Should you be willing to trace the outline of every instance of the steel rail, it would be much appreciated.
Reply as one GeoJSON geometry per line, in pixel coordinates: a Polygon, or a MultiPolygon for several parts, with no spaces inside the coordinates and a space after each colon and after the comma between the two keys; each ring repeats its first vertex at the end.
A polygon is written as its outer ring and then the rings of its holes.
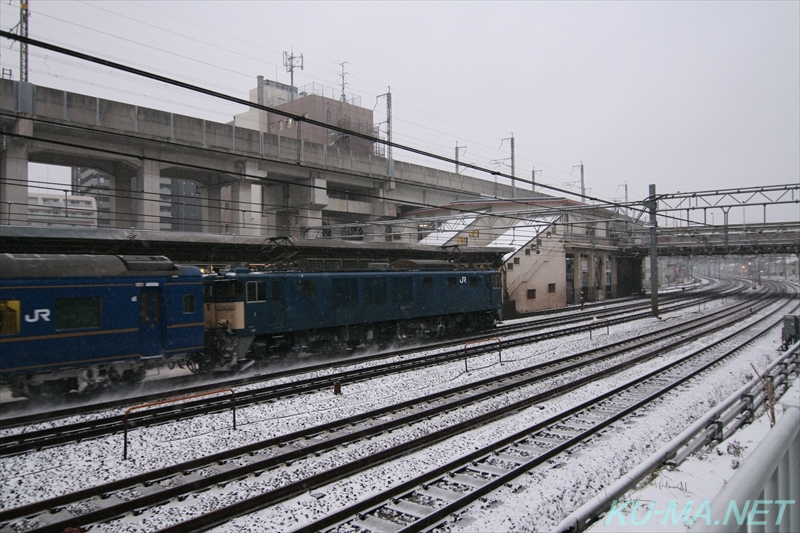
{"type": "MultiPolygon", "coordinates": [[[[223,475],[218,475],[202,480],[193,481],[183,489],[192,491],[201,490],[203,485],[224,483],[248,475],[254,468],[262,470],[273,468],[284,461],[289,461],[328,449],[341,443],[330,439],[326,442],[299,450],[289,452],[278,458],[273,458],[261,461],[257,465],[242,469],[236,469],[223,475]]],[[[125,506],[132,506],[138,508],[156,503],[172,497],[179,497],[182,492],[180,489],[162,491],[154,496],[151,490],[143,490],[151,494],[132,502],[87,515],[55,523],[40,530],[43,531],[60,531],[57,527],[65,527],[83,519],[87,522],[106,519],[111,515],[117,515],[125,512],[125,506]]],[[[224,461],[231,458],[232,454],[227,454],[227,459],[222,459],[220,455],[181,465],[171,471],[163,469],[151,477],[161,479],[175,475],[178,471],[190,471],[201,467],[211,461],[224,461]]],[[[356,432],[355,439],[364,438],[368,434],[380,433],[401,425],[413,423],[407,420],[399,420],[373,428],[367,428],[365,434],[363,430],[356,432]]],[[[273,440],[278,442],[292,438],[307,438],[318,433],[331,430],[331,427],[320,427],[310,434],[301,434],[281,437],[273,440]]],[[[494,418],[525,407],[520,405],[515,405],[487,414],[488,417],[494,418]]],[[[81,491],[89,496],[107,492],[115,487],[107,486],[81,491]]],[[[563,387],[573,388],[588,379],[598,379],[597,372],[582,381],[562,387],[554,392],[550,391],[550,395],[557,394],[567,389],[563,387]]],[[[35,505],[24,508],[18,508],[14,514],[24,516],[35,511],[35,505]]],[[[57,498],[58,501],[49,501],[44,507],[55,505],[65,505],[70,502],[63,498],[57,498]]],[[[140,483],[145,482],[142,476],[136,476],[137,479],[129,479],[127,486],[132,482],[140,483]]],[[[453,410],[453,405],[442,405],[438,411],[453,410]]],[[[11,518],[10,513],[1,513],[2,521],[11,518]]],[[[337,421],[335,425],[350,424],[352,420],[337,421]]],[[[430,417],[433,413],[429,410],[417,416],[430,417]]],[[[459,400],[463,403],[467,401],[474,402],[474,396],[470,395],[466,400],[459,400]]],[[[374,418],[384,413],[371,412],[368,416],[374,418]]],[[[437,395],[432,394],[433,398],[426,398],[422,401],[434,401],[437,395]]],[[[542,397],[538,396],[529,401],[541,401],[542,397]]],[[[251,454],[256,449],[247,446],[251,454]]],[[[393,406],[388,409],[397,410],[398,406],[393,406]]],[[[453,391],[448,390],[446,394],[453,395],[453,391]]],[[[238,449],[240,453],[248,450],[238,449]]],[[[490,394],[495,395],[499,393],[495,391],[490,394]]],[[[627,365],[635,364],[630,361],[627,365]]],[[[678,344],[688,342],[684,341],[678,344]]]]}
{"type": "MultiPolygon", "coordinates": [[[[483,354],[488,348],[481,347],[470,350],[457,349],[420,358],[388,363],[358,370],[351,370],[283,385],[273,386],[238,393],[237,405],[243,406],[314,391],[331,386],[335,381],[352,383],[388,374],[417,369],[421,367],[443,364],[461,357],[472,357],[483,354]]],[[[54,446],[106,435],[119,431],[123,423],[115,417],[87,421],[0,437],[0,457],[16,454],[49,446],[54,446]]],[[[134,418],[138,427],[196,416],[218,409],[222,400],[188,402],[180,406],[151,410],[134,418]]],[[[520,337],[505,342],[507,346],[516,346],[562,336],[566,336],[590,330],[592,323],[530,336],[520,337]]],[[[608,324],[618,324],[650,316],[650,311],[608,320],[608,324]]],[[[672,310],[699,305],[694,303],[680,303],[665,310],[672,310]]],[[[538,323],[528,329],[535,330],[546,328],[538,323]]],[[[614,316],[608,313],[600,316],[614,316]]],[[[561,323],[571,323],[560,319],[561,323]]]]}
{"type": "MultiPolygon", "coordinates": [[[[128,397],[124,399],[89,403],[66,408],[60,408],[45,401],[46,410],[36,413],[27,413],[13,417],[14,412],[30,411],[29,402],[24,401],[0,406],[0,430],[21,426],[27,426],[35,422],[44,422],[75,415],[84,415],[91,412],[128,406],[163,399],[164,391],[128,397]]],[[[435,343],[424,346],[371,355],[354,357],[328,362],[305,366],[289,370],[273,372],[267,376],[262,374],[182,388],[178,390],[170,389],[170,393],[179,394],[189,394],[210,390],[221,386],[230,387],[246,385],[270,379],[279,379],[295,375],[368,362],[415,353],[422,349],[433,350],[457,345],[465,340],[477,338],[481,336],[466,336],[458,339],[435,343]]],[[[592,317],[596,310],[577,312],[575,307],[543,311],[519,316],[519,318],[536,317],[547,317],[533,320],[529,323],[500,326],[488,333],[503,334],[514,331],[522,331],[527,327],[532,330],[545,328],[552,324],[561,325],[581,321],[583,317],[592,317]],[[553,314],[569,314],[569,319],[548,316],[553,314]]],[[[682,293],[665,293],[661,299],[703,298],[700,302],[729,297],[739,291],[733,291],[727,286],[722,286],[715,289],[694,291],[689,295],[682,293]]],[[[637,301],[617,306],[605,306],[601,312],[614,312],[623,313],[627,309],[645,308],[650,304],[637,301]]],[[[175,379],[176,383],[185,381],[185,377],[175,379]]],[[[150,382],[144,382],[142,386],[149,386],[150,382]]],[[[158,383],[162,385],[168,380],[163,380],[158,383]]]]}
{"type": "MultiPolygon", "coordinates": [[[[544,421],[459,459],[307,525],[295,529],[292,533],[304,533],[322,531],[349,523],[353,526],[364,525],[363,530],[392,521],[374,516],[382,509],[390,510],[384,516],[402,515],[400,524],[394,523],[393,530],[407,533],[428,530],[440,525],[449,516],[539,465],[581,443],[612,424],[673,390],[680,385],[719,363],[777,326],[781,321],[775,321],[761,331],[730,350],[653,392],[646,391],[647,396],[630,404],[622,395],[697,356],[699,351],[690,355],[544,421]],[[536,440],[537,435],[562,436],[570,432],[563,427],[573,428],[566,421],[572,418],[583,422],[601,417],[603,413],[595,407],[605,402],[604,409],[616,411],[601,421],[597,421],[587,429],[568,436],[553,446],[547,446],[536,440]],[[427,513],[421,512],[423,505],[404,506],[400,503],[415,494],[445,501],[443,506],[429,507],[427,513]],[[451,483],[454,478],[463,482],[456,484],[466,488],[463,495],[437,487],[438,491],[431,494],[430,487],[442,482],[451,483]],[[501,454],[505,464],[517,462],[513,468],[498,466],[498,462],[492,459],[501,454]],[[449,502],[442,492],[451,492],[454,496],[449,502]],[[561,426],[560,431],[552,428],[556,426],[561,426]]],[[[176,533],[181,530],[176,527],[161,530],[165,532],[176,533]]],[[[709,351],[710,345],[699,352],[709,351]]]]}

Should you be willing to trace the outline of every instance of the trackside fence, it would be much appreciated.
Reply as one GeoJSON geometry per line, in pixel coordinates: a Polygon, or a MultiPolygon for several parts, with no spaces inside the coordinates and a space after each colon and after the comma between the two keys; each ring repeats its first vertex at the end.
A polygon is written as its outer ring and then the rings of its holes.
{"type": "MultiPolygon", "coordinates": [[[[800,406],[796,400],[788,399],[784,404],[784,413],[762,442],[743,463],[739,470],[710,505],[711,520],[704,518],[694,522],[691,532],[752,532],[757,531],[800,532],[800,421],[800,406]],[[782,506],[783,514],[780,524],[765,524],[765,506],[782,506]],[[733,511],[729,509],[730,502],[735,502],[737,506],[733,511]],[[753,504],[762,506],[754,511],[753,504]]],[[[765,382],[770,381],[774,390],[792,385],[789,381],[791,374],[797,372],[800,358],[800,343],[795,343],[780,357],[768,365],[764,374],[754,378],[627,474],[567,517],[553,531],[559,533],[577,533],[585,530],[609,511],[614,501],[618,500],[644,478],[659,468],[678,466],[690,455],[706,445],[722,442],[743,425],[752,421],[756,412],[768,399],[765,382]]],[[[777,511],[770,510],[773,519],[777,511]]],[[[796,380],[793,388],[800,387],[796,380]]]]}

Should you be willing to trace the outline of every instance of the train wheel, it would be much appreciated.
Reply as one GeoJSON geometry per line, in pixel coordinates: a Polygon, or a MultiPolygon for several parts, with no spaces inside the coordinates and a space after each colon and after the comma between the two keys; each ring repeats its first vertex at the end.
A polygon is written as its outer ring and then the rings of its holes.
{"type": "Polygon", "coordinates": [[[142,381],[143,381],[146,375],[146,370],[143,368],[138,368],[136,369],[128,369],[123,372],[120,379],[121,383],[125,385],[131,386],[136,385],[142,381]]]}

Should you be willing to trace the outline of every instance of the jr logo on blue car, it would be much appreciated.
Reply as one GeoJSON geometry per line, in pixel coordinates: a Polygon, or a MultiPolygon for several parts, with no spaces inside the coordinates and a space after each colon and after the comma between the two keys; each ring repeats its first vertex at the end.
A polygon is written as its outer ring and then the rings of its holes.
{"type": "Polygon", "coordinates": [[[48,309],[35,309],[34,313],[32,318],[29,314],[24,316],[26,322],[31,323],[37,322],[40,318],[45,321],[50,321],[50,315],[51,311],[48,309]]]}

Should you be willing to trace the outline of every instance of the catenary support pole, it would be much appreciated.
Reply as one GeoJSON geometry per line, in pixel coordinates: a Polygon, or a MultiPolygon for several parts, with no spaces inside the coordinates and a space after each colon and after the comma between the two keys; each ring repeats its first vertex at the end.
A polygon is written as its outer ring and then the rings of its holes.
{"type": "Polygon", "coordinates": [[[652,314],[655,318],[659,316],[658,301],[658,265],[657,242],[657,223],[656,214],[657,210],[656,189],[655,184],[649,184],[649,197],[646,206],[649,210],[650,214],[650,260],[651,270],[650,274],[651,280],[651,302],[652,314]]]}

